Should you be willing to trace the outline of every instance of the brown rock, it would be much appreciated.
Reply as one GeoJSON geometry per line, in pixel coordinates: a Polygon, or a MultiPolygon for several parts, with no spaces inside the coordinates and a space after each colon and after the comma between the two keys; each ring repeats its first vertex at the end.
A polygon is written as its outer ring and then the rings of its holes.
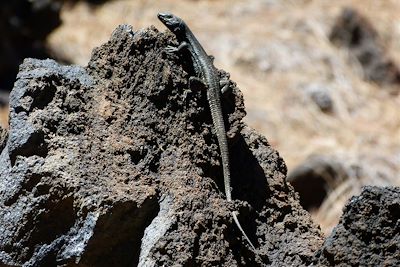
{"type": "Polygon", "coordinates": [[[7,145],[0,158],[0,263],[11,265],[41,266],[262,266],[266,264],[290,266],[309,265],[322,242],[320,231],[300,205],[293,189],[285,182],[286,166],[278,153],[270,147],[266,139],[247,127],[242,121],[245,111],[241,92],[232,83],[232,91],[222,100],[227,122],[232,166],[232,186],[235,203],[228,203],[225,198],[219,152],[204,88],[188,88],[188,79],[192,72],[189,59],[163,53],[165,46],[174,42],[171,35],[160,33],[154,28],[133,32],[129,26],[119,26],[108,42],[94,50],[88,67],[62,66],[51,60],[25,60],[10,98],[10,127],[7,145]],[[239,219],[250,238],[257,246],[260,257],[256,257],[233,222],[230,212],[236,208],[240,213],[239,219]]]}

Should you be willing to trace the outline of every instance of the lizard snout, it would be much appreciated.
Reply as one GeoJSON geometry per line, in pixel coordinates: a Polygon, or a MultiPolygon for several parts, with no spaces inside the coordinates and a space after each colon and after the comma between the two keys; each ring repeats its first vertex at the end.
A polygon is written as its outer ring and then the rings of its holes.
{"type": "Polygon", "coordinates": [[[172,18],[172,14],[171,14],[167,12],[161,12],[157,14],[157,17],[162,21],[167,21],[167,20],[172,18]]]}

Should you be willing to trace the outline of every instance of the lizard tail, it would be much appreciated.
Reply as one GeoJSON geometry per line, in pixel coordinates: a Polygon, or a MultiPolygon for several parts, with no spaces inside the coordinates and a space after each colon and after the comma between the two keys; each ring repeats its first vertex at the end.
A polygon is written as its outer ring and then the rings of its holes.
{"type": "Polygon", "coordinates": [[[232,214],[234,220],[237,226],[246,240],[253,250],[255,252],[256,252],[256,248],[255,247],[252,243],[249,238],[246,234],[241,226],[241,225],[237,217],[237,212],[235,211],[233,211],[232,214]]]}

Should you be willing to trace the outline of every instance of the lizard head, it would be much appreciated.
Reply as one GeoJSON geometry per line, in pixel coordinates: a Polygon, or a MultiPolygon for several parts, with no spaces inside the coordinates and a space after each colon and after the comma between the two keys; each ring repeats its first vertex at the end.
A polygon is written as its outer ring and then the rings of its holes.
{"type": "Polygon", "coordinates": [[[175,34],[179,34],[180,32],[184,31],[185,27],[183,20],[176,16],[170,13],[158,13],[158,17],[161,22],[171,31],[175,34]]]}

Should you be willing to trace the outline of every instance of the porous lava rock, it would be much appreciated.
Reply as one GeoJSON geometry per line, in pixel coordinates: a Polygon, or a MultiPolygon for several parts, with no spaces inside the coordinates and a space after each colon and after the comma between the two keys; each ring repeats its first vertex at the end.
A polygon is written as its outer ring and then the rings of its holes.
{"type": "Polygon", "coordinates": [[[366,186],[360,195],[352,197],[344,209],[344,211],[339,223],[335,228],[332,233],[325,241],[323,246],[316,254],[316,266],[400,266],[400,188],[396,187],[380,187],[366,186]]]}
{"type": "Polygon", "coordinates": [[[2,128],[1,124],[0,127],[0,151],[2,151],[6,144],[8,137],[8,131],[6,129],[2,128]]]}
{"type": "MultiPolygon", "coordinates": [[[[229,139],[234,203],[228,203],[225,198],[219,150],[213,128],[205,88],[200,83],[189,87],[188,78],[194,73],[189,57],[164,53],[165,47],[176,42],[171,34],[158,32],[154,27],[134,32],[130,26],[123,25],[117,28],[108,42],[94,50],[87,67],[63,66],[52,60],[26,59],[22,65],[10,97],[10,116],[8,137],[0,157],[0,263],[6,266],[261,266],[269,265],[292,266],[310,265],[323,241],[319,228],[312,222],[309,215],[300,205],[296,193],[285,180],[286,168],[283,160],[264,138],[242,122],[245,112],[242,95],[234,82],[230,82],[231,90],[223,98],[223,107],[229,139]],[[239,210],[239,218],[246,232],[257,247],[257,255],[251,249],[234,223],[230,213],[234,210],[239,210]]],[[[219,71],[220,78],[227,77],[227,73],[219,71]]]]}

